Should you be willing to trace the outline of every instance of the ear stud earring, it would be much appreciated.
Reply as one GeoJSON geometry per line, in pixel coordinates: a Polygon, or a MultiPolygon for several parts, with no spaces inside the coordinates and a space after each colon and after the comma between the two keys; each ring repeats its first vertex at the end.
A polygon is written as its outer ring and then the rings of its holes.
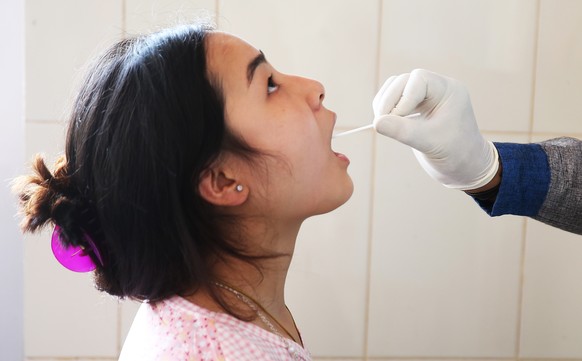
{"type": "Polygon", "coordinates": [[[235,189],[236,189],[237,192],[242,192],[243,189],[243,185],[238,184],[235,189]]]}

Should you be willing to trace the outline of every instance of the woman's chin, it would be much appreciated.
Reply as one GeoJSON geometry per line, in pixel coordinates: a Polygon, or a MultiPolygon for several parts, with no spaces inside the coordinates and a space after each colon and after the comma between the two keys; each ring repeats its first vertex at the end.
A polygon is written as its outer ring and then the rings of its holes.
{"type": "Polygon", "coordinates": [[[313,215],[315,215],[328,213],[333,211],[345,204],[349,200],[353,194],[354,187],[351,179],[348,175],[347,179],[348,178],[345,185],[339,193],[323,207],[320,211],[313,215]]]}

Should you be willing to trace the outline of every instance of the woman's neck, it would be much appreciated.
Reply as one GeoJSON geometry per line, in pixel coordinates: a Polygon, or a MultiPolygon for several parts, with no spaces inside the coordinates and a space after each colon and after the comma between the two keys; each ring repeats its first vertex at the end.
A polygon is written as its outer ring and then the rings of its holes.
{"type": "Polygon", "coordinates": [[[284,291],[287,274],[291,262],[300,225],[283,227],[271,223],[268,225],[248,227],[245,236],[247,249],[251,251],[253,255],[262,256],[266,255],[266,258],[256,260],[256,266],[235,258],[228,258],[217,264],[213,271],[217,275],[217,280],[235,287],[250,296],[258,302],[276,317],[275,314],[286,313],[284,291]]]}
{"type": "MultiPolygon", "coordinates": [[[[288,313],[285,303],[285,285],[287,274],[293,254],[296,240],[301,223],[291,226],[274,225],[271,221],[268,225],[264,223],[260,225],[256,223],[244,226],[245,232],[246,250],[250,250],[252,256],[268,256],[264,258],[259,258],[251,263],[229,256],[225,256],[215,263],[212,271],[216,278],[216,281],[235,288],[254,299],[272,315],[276,318],[286,318],[288,313]]],[[[212,311],[225,312],[213,299],[208,291],[201,289],[187,299],[212,311]]],[[[232,301],[237,302],[236,298],[225,296],[232,301]]],[[[220,291],[224,294],[224,290],[220,291]]]]}
{"type": "MultiPolygon", "coordinates": [[[[217,282],[227,287],[217,287],[215,291],[221,293],[225,301],[232,305],[237,309],[253,311],[245,302],[228,288],[237,290],[258,304],[258,309],[264,309],[270,317],[274,318],[276,322],[283,326],[285,331],[290,333],[294,341],[301,343],[299,333],[295,326],[294,320],[285,303],[285,283],[301,222],[293,226],[278,226],[270,222],[268,226],[247,225],[245,233],[246,249],[251,250],[252,255],[268,257],[255,259],[255,265],[230,256],[223,257],[214,265],[213,270],[217,282]]],[[[191,302],[215,312],[226,312],[214,299],[208,289],[200,289],[194,294],[186,298],[191,302]]],[[[271,332],[273,331],[257,317],[252,322],[258,326],[271,332]]]]}

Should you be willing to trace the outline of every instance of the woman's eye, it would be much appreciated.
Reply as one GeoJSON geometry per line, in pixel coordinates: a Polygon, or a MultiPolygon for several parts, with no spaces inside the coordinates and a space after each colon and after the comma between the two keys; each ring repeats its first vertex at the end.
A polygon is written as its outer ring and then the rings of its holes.
{"type": "Polygon", "coordinates": [[[268,82],[267,93],[270,94],[277,90],[278,89],[278,85],[273,81],[273,77],[271,75],[268,79],[268,82]]]}

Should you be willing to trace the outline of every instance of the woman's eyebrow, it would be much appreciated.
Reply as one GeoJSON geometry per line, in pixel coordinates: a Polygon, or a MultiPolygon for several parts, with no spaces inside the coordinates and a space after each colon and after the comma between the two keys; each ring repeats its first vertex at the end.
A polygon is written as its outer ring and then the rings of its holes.
{"type": "Polygon", "coordinates": [[[250,86],[251,83],[253,79],[256,68],[261,64],[267,62],[264,53],[260,50],[259,49],[259,54],[248,64],[247,69],[247,75],[248,85],[250,86]]]}

